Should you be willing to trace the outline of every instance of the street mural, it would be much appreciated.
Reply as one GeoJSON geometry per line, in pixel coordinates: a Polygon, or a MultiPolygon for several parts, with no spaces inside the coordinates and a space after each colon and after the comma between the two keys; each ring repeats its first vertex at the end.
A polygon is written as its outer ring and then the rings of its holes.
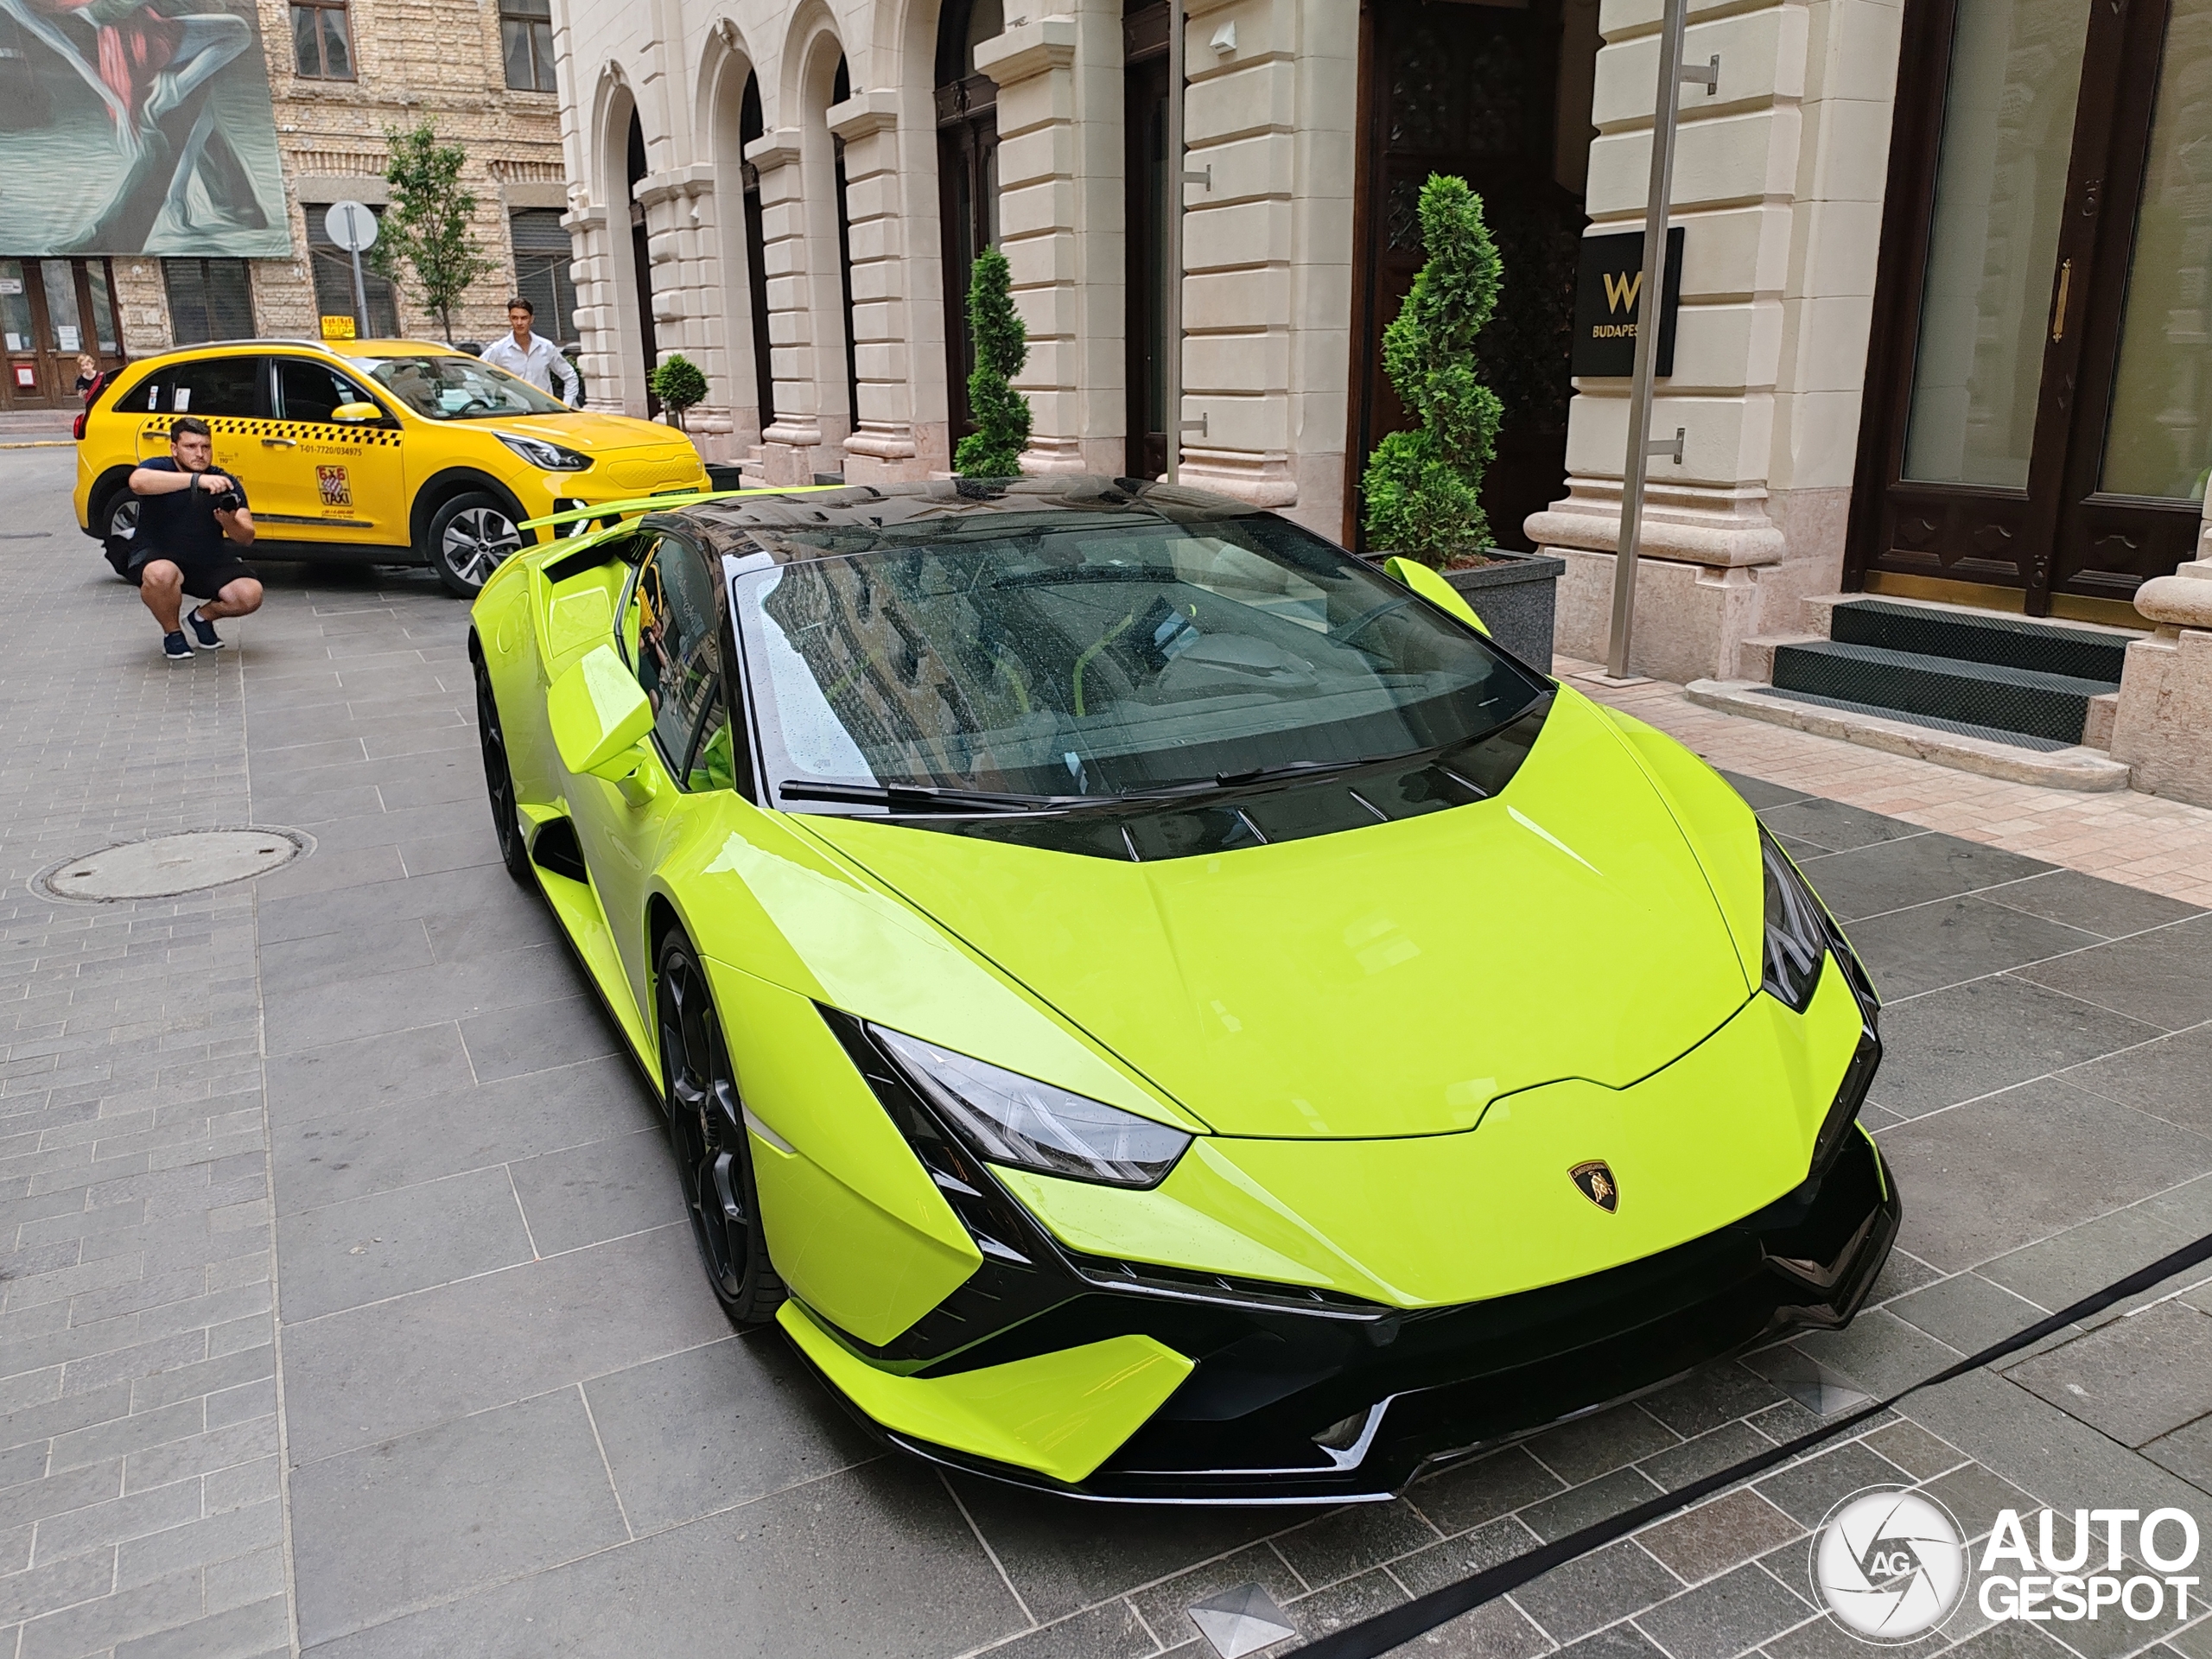
{"type": "Polygon", "coordinates": [[[277,258],[290,253],[268,76],[258,25],[251,11],[208,0],[0,0],[0,247],[11,255],[156,255],[277,258]]]}

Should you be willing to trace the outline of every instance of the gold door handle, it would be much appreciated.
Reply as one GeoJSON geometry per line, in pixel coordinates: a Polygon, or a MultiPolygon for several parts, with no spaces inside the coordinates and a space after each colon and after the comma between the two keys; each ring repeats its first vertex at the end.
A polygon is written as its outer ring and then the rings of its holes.
{"type": "Polygon", "coordinates": [[[296,448],[296,441],[287,438],[276,437],[264,437],[261,441],[262,446],[267,448],[296,448]]]}
{"type": "Polygon", "coordinates": [[[2058,275],[2050,338],[2054,342],[2063,341],[2065,330],[2068,301],[2070,286],[2071,258],[2062,261],[2058,275]]]}

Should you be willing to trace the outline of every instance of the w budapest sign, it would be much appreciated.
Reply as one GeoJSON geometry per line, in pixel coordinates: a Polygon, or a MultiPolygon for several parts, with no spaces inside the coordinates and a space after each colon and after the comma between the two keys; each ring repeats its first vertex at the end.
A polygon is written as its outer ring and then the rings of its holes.
{"type": "MultiPolygon", "coordinates": [[[[1576,377],[1631,376],[1637,331],[1645,311],[1643,302],[1643,233],[1635,232],[1584,238],[1580,243],[1571,372],[1576,377]]],[[[1671,376],[1683,251],[1684,227],[1669,229],[1655,376],[1671,376]]]]}

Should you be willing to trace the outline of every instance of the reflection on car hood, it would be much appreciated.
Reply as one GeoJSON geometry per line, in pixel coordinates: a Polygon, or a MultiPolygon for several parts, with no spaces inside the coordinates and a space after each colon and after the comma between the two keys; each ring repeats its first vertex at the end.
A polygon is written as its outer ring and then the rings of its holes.
{"type": "Polygon", "coordinates": [[[1706,876],[1669,810],[1603,718],[1579,697],[1562,694],[1525,765],[1494,800],[1304,840],[1152,862],[1121,862],[846,817],[796,818],[1017,980],[1220,1133],[1242,1136],[1356,1138],[1453,1132],[1471,1127],[1495,1096],[1569,1077],[1619,1088],[1657,1069],[1722,1025],[1752,990],[1706,876]]]}

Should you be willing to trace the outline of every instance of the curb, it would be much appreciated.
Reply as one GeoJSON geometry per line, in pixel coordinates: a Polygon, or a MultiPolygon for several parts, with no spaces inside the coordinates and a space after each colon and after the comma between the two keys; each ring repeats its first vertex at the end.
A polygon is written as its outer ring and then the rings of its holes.
{"type": "Polygon", "coordinates": [[[1698,680],[1683,688],[1689,701],[1700,706],[2003,780],[2082,792],[2105,792],[2130,787],[2131,768],[2101,751],[2079,746],[2050,752],[2029,750],[1898,721],[1755,695],[1765,688],[1758,682],[1698,680]]]}
{"type": "Polygon", "coordinates": [[[0,441],[0,450],[68,447],[73,447],[75,440],[0,441]]]}

